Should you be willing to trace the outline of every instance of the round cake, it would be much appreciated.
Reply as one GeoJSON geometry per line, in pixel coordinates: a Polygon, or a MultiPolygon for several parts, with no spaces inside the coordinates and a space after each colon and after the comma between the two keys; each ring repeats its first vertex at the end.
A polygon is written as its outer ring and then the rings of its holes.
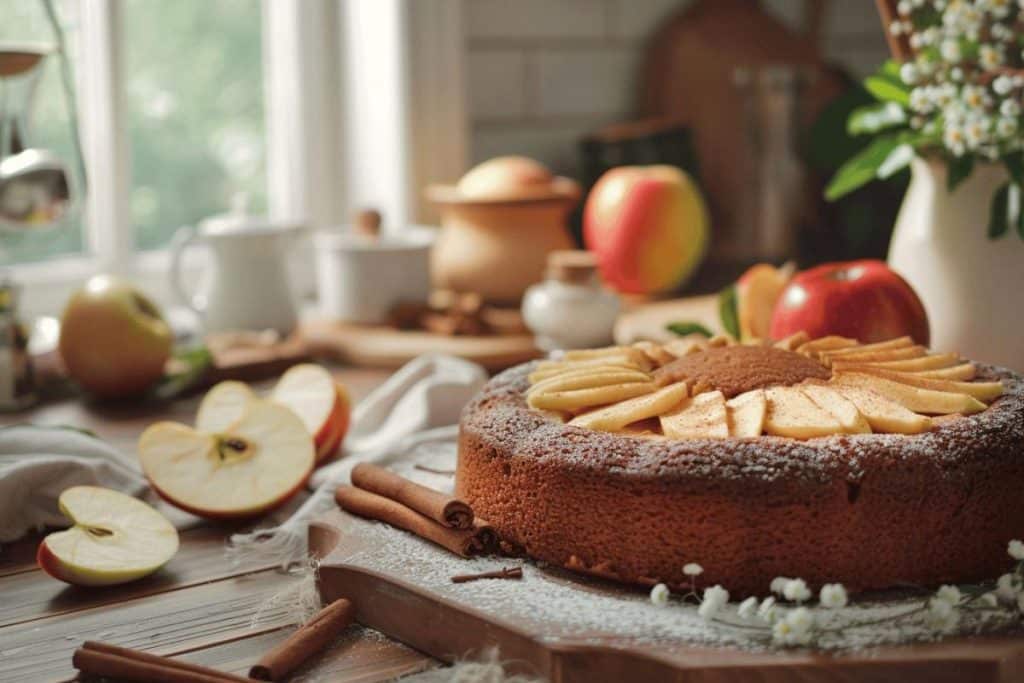
{"type": "Polygon", "coordinates": [[[853,590],[972,581],[995,577],[1008,569],[1007,543],[1024,532],[1024,379],[1010,371],[964,361],[955,354],[932,353],[907,339],[868,345],[840,338],[807,339],[796,336],[768,348],[686,340],[568,353],[563,358],[520,365],[493,378],[462,414],[456,492],[509,543],[531,557],[580,572],[629,583],[689,587],[682,566],[693,561],[703,566],[702,584],[721,584],[736,595],[767,594],[773,577],[799,577],[814,585],[838,581],[853,590]]]}

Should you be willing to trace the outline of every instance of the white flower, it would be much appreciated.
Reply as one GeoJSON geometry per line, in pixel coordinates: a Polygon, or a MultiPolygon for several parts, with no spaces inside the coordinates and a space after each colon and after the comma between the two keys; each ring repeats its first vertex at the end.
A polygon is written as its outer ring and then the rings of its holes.
{"type": "Polygon", "coordinates": [[[965,147],[965,138],[963,130],[959,127],[955,125],[947,125],[944,131],[943,138],[945,146],[958,156],[962,154],[965,147]]]}
{"type": "Polygon", "coordinates": [[[786,586],[791,579],[780,576],[773,579],[770,585],[770,591],[775,594],[782,595],[786,586]]]}
{"type": "Polygon", "coordinates": [[[1002,101],[999,108],[1000,114],[1007,117],[1015,117],[1020,115],[1021,111],[1020,103],[1016,100],[1012,99],[1007,99],[1002,101]]]}
{"type": "Polygon", "coordinates": [[[960,67],[953,67],[950,71],[949,75],[950,79],[957,82],[962,81],[964,76],[963,71],[960,67]]]}
{"type": "Polygon", "coordinates": [[[783,593],[784,597],[788,600],[796,602],[803,602],[811,598],[811,593],[804,580],[797,578],[787,582],[784,588],[783,593]]]}
{"type": "Polygon", "coordinates": [[[897,5],[897,12],[902,16],[907,16],[911,14],[912,10],[912,6],[909,0],[900,0],[897,5]]]}
{"type": "Polygon", "coordinates": [[[716,585],[705,589],[702,601],[698,611],[699,615],[706,621],[711,620],[729,600],[729,592],[720,585],[716,585]]]}
{"type": "Polygon", "coordinates": [[[1001,576],[997,581],[996,594],[1000,601],[1007,603],[1011,603],[1016,601],[1021,588],[1020,581],[1016,575],[1007,573],[1001,576]]]}
{"type": "Polygon", "coordinates": [[[889,29],[890,35],[897,36],[901,34],[903,30],[903,23],[897,20],[895,20],[890,23],[889,29]]]}
{"type": "Polygon", "coordinates": [[[936,593],[935,600],[946,602],[955,607],[961,601],[961,593],[957,587],[952,585],[943,585],[936,593]]]}
{"type": "Polygon", "coordinates": [[[914,85],[918,80],[920,75],[917,67],[914,63],[906,62],[900,68],[900,77],[903,82],[908,85],[914,85]]]}
{"type": "Polygon", "coordinates": [[[998,68],[1003,62],[1004,57],[1001,49],[991,45],[982,45],[979,49],[979,61],[983,68],[987,70],[992,70],[998,68]]]}
{"type": "Polygon", "coordinates": [[[834,584],[827,584],[823,585],[820,591],[819,598],[820,604],[824,607],[832,609],[837,609],[845,607],[848,602],[847,592],[842,584],[836,583],[834,584]]]}
{"type": "Polygon", "coordinates": [[[934,102],[939,106],[944,108],[955,102],[957,91],[957,87],[950,83],[946,83],[931,89],[931,96],[934,102]]]}
{"type": "Polygon", "coordinates": [[[997,121],[996,128],[996,133],[1001,138],[1009,138],[1014,136],[1018,128],[1017,118],[1002,117],[997,121]]]}
{"type": "Polygon", "coordinates": [[[961,92],[961,97],[964,103],[969,107],[973,109],[979,109],[984,106],[986,98],[986,93],[982,87],[970,85],[965,85],[961,92]]]}
{"type": "Polygon", "coordinates": [[[805,645],[811,641],[813,634],[813,615],[805,606],[789,611],[784,618],[776,622],[773,627],[773,640],[784,645],[805,645]]]}
{"type": "Polygon", "coordinates": [[[998,603],[998,599],[997,595],[993,592],[989,592],[984,594],[980,597],[980,601],[984,606],[992,608],[997,607],[998,603]]]}
{"type": "Polygon", "coordinates": [[[1013,79],[1006,75],[1000,75],[993,80],[992,85],[994,91],[1000,95],[1007,95],[1013,88],[1013,79]]]}
{"type": "Polygon", "coordinates": [[[988,10],[996,19],[1002,19],[1008,16],[1010,11],[1010,0],[988,0],[987,5],[988,10]]]}
{"type": "Polygon", "coordinates": [[[774,597],[769,596],[759,605],[757,612],[758,617],[766,621],[771,622],[775,615],[776,607],[776,601],[774,597]]]}
{"type": "Polygon", "coordinates": [[[909,97],[910,107],[913,111],[924,113],[929,112],[932,108],[932,103],[929,89],[924,87],[917,87],[911,90],[909,97]]]}
{"type": "Polygon", "coordinates": [[[942,42],[940,46],[940,53],[943,59],[949,62],[954,63],[961,61],[961,52],[959,44],[955,39],[947,39],[942,42]]]}
{"type": "Polygon", "coordinates": [[[650,590],[650,601],[655,605],[660,607],[665,605],[669,602],[670,593],[669,589],[665,583],[658,583],[650,590]]]}
{"type": "Polygon", "coordinates": [[[928,610],[925,615],[925,622],[932,630],[943,632],[948,631],[955,627],[959,621],[959,614],[955,608],[949,603],[943,600],[934,600],[929,601],[928,610]]]}
{"type": "Polygon", "coordinates": [[[1024,560],[1024,543],[1020,540],[1014,539],[1009,542],[1008,547],[1008,553],[1013,559],[1020,560],[1024,560]]]}
{"type": "Polygon", "coordinates": [[[985,140],[987,136],[987,131],[989,126],[986,119],[976,119],[967,123],[963,130],[968,147],[973,148],[979,147],[985,140]]]}
{"type": "Polygon", "coordinates": [[[756,597],[751,596],[741,602],[737,609],[738,616],[743,619],[751,619],[757,614],[759,602],[756,597]]]}
{"type": "Polygon", "coordinates": [[[696,563],[687,563],[683,568],[683,572],[686,576],[695,577],[703,573],[703,569],[702,566],[696,563]]]}

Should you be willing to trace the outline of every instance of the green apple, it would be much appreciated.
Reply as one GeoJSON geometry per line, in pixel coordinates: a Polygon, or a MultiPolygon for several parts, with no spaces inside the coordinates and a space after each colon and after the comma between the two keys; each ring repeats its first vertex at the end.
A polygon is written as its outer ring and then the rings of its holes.
{"type": "Polygon", "coordinates": [[[73,524],[70,528],[50,534],[40,543],[37,553],[37,561],[41,569],[53,577],[71,584],[86,586],[105,586],[123,583],[141,578],[157,570],[173,557],[179,546],[178,533],[171,523],[152,507],[137,499],[114,490],[92,486],[75,486],[65,490],[59,497],[59,506],[62,512],[73,524]]]}
{"type": "Polygon", "coordinates": [[[135,395],[143,392],[163,376],[165,364],[172,352],[173,334],[157,307],[139,291],[127,282],[108,275],[96,275],[70,297],[62,317],[59,349],[69,375],[87,391],[101,397],[119,397],[135,395]]]}

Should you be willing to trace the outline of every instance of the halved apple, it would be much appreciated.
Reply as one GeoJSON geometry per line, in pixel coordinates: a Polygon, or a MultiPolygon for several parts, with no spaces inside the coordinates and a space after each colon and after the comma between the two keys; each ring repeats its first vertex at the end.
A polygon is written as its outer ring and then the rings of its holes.
{"type": "Polygon", "coordinates": [[[871,432],[870,424],[860,412],[854,403],[834,390],[823,384],[808,383],[799,387],[811,400],[834,417],[840,424],[845,433],[867,433],[871,432]]]}
{"type": "Polygon", "coordinates": [[[325,459],[334,453],[342,437],[347,429],[350,416],[350,404],[347,394],[326,369],[316,364],[307,363],[294,366],[284,373],[271,393],[270,400],[294,410],[313,437],[317,450],[318,461],[325,459]]]}
{"type": "Polygon", "coordinates": [[[763,430],[765,417],[767,410],[767,400],[763,389],[756,389],[733,397],[726,402],[730,435],[735,437],[748,438],[760,436],[763,430]]]}
{"type": "Polygon", "coordinates": [[[843,371],[836,374],[832,381],[841,386],[852,386],[868,389],[903,406],[909,410],[918,413],[939,415],[957,413],[970,414],[980,412],[986,409],[986,405],[972,396],[961,393],[954,393],[917,387],[873,375],[860,372],[843,371]]]}
{"type": "Polygon", "coordinates": [[[727,438],[729,434],[729,426],[724,395],[719,391],[712,391],[697,395],[685,402],[678,411],[661,415],[660,422],[664,434],[668,437],[682,439],[713,438],[727,438]]]}
{"type": "Polygon", "coordinates": [[[168,520],[152,507],[137,499],[115,490],[92,486],[74,486],[63,491],[58,500],[60,511],[73,523],[70,528],[50,534],[40,543],[37,552],[37,561],[41,569],[53,577],[71,584],[85,586],[105,586],[123,583],[141,578],[156,571],[174,556],[179,546],[178,533],[168,520]]]}
{"type": "Polygon", "coordinates": [[[248,385],[238,381],[222,381],[209,390],[200,403],[196,418],[196,429],[205,432],[218,432],[225,431],[239,420],[244,414],[249,401],[256,397],[248,385]]]}
{"type": "Polygon", "coordinates": [[[843,431],[839,422],[828,412],[820,407],[797,387],[772,387],[766,389],[767,407],[764,430],[769,434],[802,439],[835,434],[843,431]]]}
{"type": "Polygon", "coordinates": [[[889,399],[869,389],[851,385],[833,384],[835,390],[853,403],[868,422],[873,431],[889,433],[914,434],[926,431],[931,428],[932,422],[930,418],[920,415],[889,399]]]}
{"type": "Polygon", "coordinates": [[[225,431],[214,433],[201,432],[185,425],[171,422],[159,422],[146,429],[139,441],[139,458],[144,472],[156,492],[174,505],[199,516],[221,519],[251,517],[262,513],[283,503],[300,489],[311,473],[315,457],[313,441],[301,419],[290,409],[268,401],[254,399],[249,401],[242,417],[225,431]]]}

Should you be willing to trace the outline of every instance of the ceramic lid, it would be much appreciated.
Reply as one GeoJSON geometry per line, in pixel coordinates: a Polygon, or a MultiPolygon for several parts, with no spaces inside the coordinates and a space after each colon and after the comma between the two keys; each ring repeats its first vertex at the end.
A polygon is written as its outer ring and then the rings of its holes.
{"type": "Polygon", "coordinates": [[[534,160],[520,156],[505,156],[491,159],[478,165],[465,174],[456,185],[430,185],[426,190],[426,197],[437,204],[481,204],[542,201],[578,201],[581,195],[581,189],[578,183],[570,178],[553,175],[547,167],[534,160]]]}
{"type": "Polygon", "coordinates": [[[246,193],[237,193],[232,197],[231,208],[228,212],[211,216],[199,222],[199,231],[207,236],[265,233],[274,232],[287,232],[296,230],[300,227],[297,222],[281,221],[274,221],[265,216],[250,214],[248,210],[249,198],[246,193]]]}

